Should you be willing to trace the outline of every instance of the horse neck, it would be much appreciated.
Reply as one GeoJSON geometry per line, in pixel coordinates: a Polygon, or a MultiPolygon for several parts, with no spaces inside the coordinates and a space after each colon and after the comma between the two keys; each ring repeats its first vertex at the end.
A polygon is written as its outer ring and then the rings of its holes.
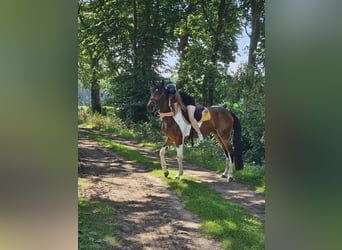
{"type": "Polygon", "coordinates": [[[164,113],[169,112],[171,111],[169,105],[169,101],[167,97],[163,95],[161,99],[159,104],[160,112],[164,113]]]}

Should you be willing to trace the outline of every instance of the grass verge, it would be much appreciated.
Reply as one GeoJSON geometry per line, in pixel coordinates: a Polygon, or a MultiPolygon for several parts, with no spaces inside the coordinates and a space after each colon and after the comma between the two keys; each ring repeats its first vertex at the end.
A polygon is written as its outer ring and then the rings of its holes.
{"type": "Polygon", "coordinates": [[[112,206],[101,201],[88,200],[80,196],[80,188],[91,185],[81,178],[78,178],[78,187],[79,191],[78,198],[78,249],[84,250],[105,249],[110,249],[114,247],[121,247],[121,243],[119,238],[117,235],[119,228],[114,222],[112,217],[113,217],[114,210],[112,206]]]}
{"type": "MultiPolygon", "coordinates": [[[[193,147],[189,144],[191,143],[185,144],[184,151],[184,160],[190,163],[192,163],[214,171],[218,173],[218,174],[222,174],[225,168],[225,163],[226,161],[222,150],[213,138],[206,138],[200,143],[195,142],[195,147],[193,147]]],[[[244,169],[237,171],[233,169],[233,174],[235,179],[249,187],[252,190],[265,195],[266,190],[265,185],[265,166],[246,165],[245,163],[244,169]]],[[[176,156],[176,152],[175,147],[171,147],[167,152],[168,155],[176,156]]]]}
{"type": "MultiPolygon", "coordinates": [[[[260,220],[254,216],[250,214],[243,208],[233,203],[227,201],[219,194],[205,185],[199,183],[185,174],[181,181],[168,178],[164,178],[161,170],[159,162],[127,147],[117,143],[111,140],[89,132],[83,133],[90,138],[99,142],[104,146],[112,150],[123,157],[134,162],[138,162],[143,164],[151,170],[151,174],[158,176],[168,183],[171,189],[180,194],[182,200],[185,204],[188,210],[200,217],[200,221],[202,228],[203,236],[216,239],[220,241],[224,249],[264,249],[265,240],[264,237],[264,226],[260,220]]],[[[171,176],[175,174],[176,170],[169,169],[171,176]]]]}
{"type": "Polygon", "coordinates": [[[145,156],[139,152],[132,149],[119,143],[117,143],[112,140],[108,139],[96,134],[92,133],[88,131],[82,131],[82,134],[93,140],[97,141],[100,143],[105,147],[113,151],[123,157],[133,162],[134,163],[139,163],[144,164],[144,165],[149,167],[149,169],[155,168],[159,168],[161,164],[157,161],[151,158],[145,156]]]}
{"type": "MultiPolygon", "coordinates": [[[[103,132],[109,133],[131,141],[141,146],[154,150],[159,150],[161,147],[164,140],[164,137],[160,130],[160,121],[158,120],[151,123],[135,124],[128,126],[113,114],[108,116],[103,116],[99,114],[92,114],[88,112],[86,107],[79,107],[78,118],[80,125],[90,128],[94,128],[103,132]]],[[[195,147],[191,147],[189,142],[185,144],[184,151],[184,160],[190,163],[196,164],[205,168],[210,169],[218,173],[222,173],[225,168],[225,155],[214,137],[209,136],[205,138],[202,143],[195,142],[195,147]]],[[[245,164],[244,170],[234,171],[234,175],[235,179],[249,187],[250,189],[262,194],[265,194],[266,190],[265,183],[265,166],[258,166],[245,164]]],[[[175,147],[171,147],[167,152],[171,155],[176,156],[175,147]]],[[[113,111],[111,107],[106,107],[109,113],[113,111]]]]}

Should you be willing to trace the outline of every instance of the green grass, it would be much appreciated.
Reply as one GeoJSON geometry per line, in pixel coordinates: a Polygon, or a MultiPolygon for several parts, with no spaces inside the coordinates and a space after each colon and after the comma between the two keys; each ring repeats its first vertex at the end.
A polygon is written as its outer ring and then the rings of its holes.
{"type": "MultiPolygon", "coordinates": [[[[214,171],[220,174],[225,170],[225,157],[222,150],[214,138],[206,138],[203,142],[199,143],[195,141],[195,145],[193,148],[190,142],[186,142],[184,149],[184,161],[195,164],[214,171]]],[[[245,163],[245,169],[238,171],[234,171],[234,178],[249,187],[250,189],[262,194],[265,194],[266,190],[265,185],[265,166],[252,166],[245,163]]],[[[98,131],[109,133],[134,142],[141,146],[145,147],[151,150],[158,150],[161,148],[163,140],[158,143],[153,143],[145,141],[141,139],[141,135],[137,135],[134,130],[122,129],[109,129],[103,128],[98,131]]],[[[167,156],[176,157],[176,150],[174,146],[171,146],[167,152],[167,156]]],[[[85,123],[81,125],[92,129],[95,127],[85,123]]],[[[120,143],[115,146],[120,148],[120,143]]]]}
{"type": "MultiPolygon", "coordinates": [[[[150,173],[158,176],[168,183],[171,189],[181,195],[181,199],[185,204],[188,210],[199,216],[203,234],[206,237],[216,239],[220,241],[224,249],[264,249],[264,226],[260,220],[250,214],[243,208],[233,203],[226,201],[221,195],[186,175],[183,176],[181,180],[175,180],[168,178],[164,178],[159,162],[127,147],[110,140],[89,132],[83,133],[90,138],[99,142],[104,146],[112,150],[116,153],[129,160],[143,164],[153,171],[150,173]]],[[[170,173],[173,177],[176,173],[176,170],[170,169],[170,173]]]]}
{"type": "MultiPolygon", "coordinates": [[[[114,116],[111,118],[104,116],[91,114],[81,107],[79,110],[79,123],[89,128],[94,128],[104,132],[109,133],[134,142],[141,146],[154,150],[159,150],[163,143],[165,137],[161,135],[161,130],[156,131],[147,124],[139,124],[134,127],[129,129],[124,123],[114,116]]],[[[215,171],[220,174],[225,170],[225,157],[221,148],[213,137],[206,137],[202,143],[195,142],[195,147],[192,147],[190,142],[186,143],[184,149],[184,160],[211,170],[215,171]]],[[[234,171],[234,178],[249,187],[250,189],[262,194],[265,194],[266,190],[265,185],[265,166],[253,166],[245,163],[245,169],[238,171],[234,171]]],[[[171,147],[167,152],[167,156],[176,157],[176,152],[175,147],[171,147]]]]}
{"type": "Polygon", "coordinates": [[[265,166],[245,166],[243,170],[237,171],[234,172],[234,177],[242,183],[246,184],[248,187],[257,192],[263,194],[265,194],[266,190],[265,183],[265,166]]]}
{"type": "MultiPolygon", "coordinates": [[[[181,199],[185,204],[188,210],[200,217],[202,232],[205,237],[217,239],[221,242],[221,246],[225,249],[265,249],[264,225],[262,223],[259,219],[249,213],[244,209],[234,203],[226,201],[220,194],[190,177],[185,174],[180,181],[169,178],[163,178],[169,185],[171,189],[181,195],[181,199]]],[[[163,174],[161,170],[153,170],[153,175],[162,177],[163,174]]],[[[172,176],[177,171],[171,171],[172,176]]]]}
{"type": "Polygon", "coordinates": [[[160,162],[154,159],[145,156],[139,152],[121,144],[109,139],[103,137],[99,135],[86,131],[82,131],[82,134],[86,135],[87,137],[91,139],[99,142],[105,147],[115,152],[121,156],[127,159],[132,161],[134,163],[139,163],[143,164],[151,169],[160,167],[160,162]]]}
{"type": "MultiPolygon", "coordinates": [[[[226,162],[224,154],[222,150],[216,142],[214,138],[206,138],[203,142],[199,143],[195,142],[195,147],[192,147],[190,143],[186,144],[184,148],[184,160],[190,163],[192,163],[214,171],[220,174],[222,174],[225,168],[225,162],[226,162]]],[[[250,189],[262,194],[265,194],[265,166],[254,166],[245,164],[244,169],[237,171],[234,170],[233,174],[235,179],[249,187],[250,189]]],[[[176,156],[176,152],[175,147],[171,147],[166,154],[169,156],[176,156]]]]}
{"type": "MultiPolygon", "coordinates": [[[[87,200],[79,195],[78,200],[78,249],[86,250],[101,249],[110,249],[114,247],[120,247],[121,243],[119,238],[117,235],[119,228],[114,222],[113,219],[114,208],[109,204],[105,202],[101,201],[87,200]]],[[[85,185],[89,185],[79,178],[78,183],[78,188],[80,189],[85,185]]]]}

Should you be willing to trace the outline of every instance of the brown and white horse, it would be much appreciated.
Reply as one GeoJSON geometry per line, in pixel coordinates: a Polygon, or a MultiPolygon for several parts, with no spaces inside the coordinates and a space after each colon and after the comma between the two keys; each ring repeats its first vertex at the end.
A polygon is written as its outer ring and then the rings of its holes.
{"type": "MultiPolygon", "coordinates": [[[[239,170],[243,168],[241,134],[241,126],[237,117],[230,111],[222,107],[213,106],[208,107],[211,117],[209,120],[199,123],[200,129],[204,137],[210,134],[214,135],[224,152],[226,159],[226,167],[222,177],[227,178],[227,182],[233,179],[232,163],[230,139],[233,129],[234,131],[233,138],[235,170],[239,170]]],[[[167,137],[160,151],[161,166],[166,178],[169,174],[165,158],[165,152],[172,143],[175,143],[177,152],[177,158],[179,171],[175,178],[179,179],[183,173],[183,150],[184,140],[188,139],[191,125],[184,122],[180,108],[174,117],[164,117],[162,121],[162,131],[167,137]]],[[[151,91],[151,95],[147,105],[147,110],[150,112],[156,112],[158,111],[166,113],[171,111],[171,106],[163,84],[154,84],[154,85],[151,91]]],[[[195,132],[194,138],[197,138],[197,133],[195,132]]]]}

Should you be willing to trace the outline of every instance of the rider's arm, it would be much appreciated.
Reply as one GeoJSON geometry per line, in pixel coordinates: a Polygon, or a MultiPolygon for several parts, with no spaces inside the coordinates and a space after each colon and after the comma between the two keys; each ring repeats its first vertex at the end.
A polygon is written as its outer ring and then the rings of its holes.
{"type": "Polygon", "coordinates": [[[173,105],[173,110],[171,112],[163,113],[159,112],[159,117],[162,118],[167,117],[171,117],[176,115],[178,111],[178,104],[176,101],[173,105]]]}

